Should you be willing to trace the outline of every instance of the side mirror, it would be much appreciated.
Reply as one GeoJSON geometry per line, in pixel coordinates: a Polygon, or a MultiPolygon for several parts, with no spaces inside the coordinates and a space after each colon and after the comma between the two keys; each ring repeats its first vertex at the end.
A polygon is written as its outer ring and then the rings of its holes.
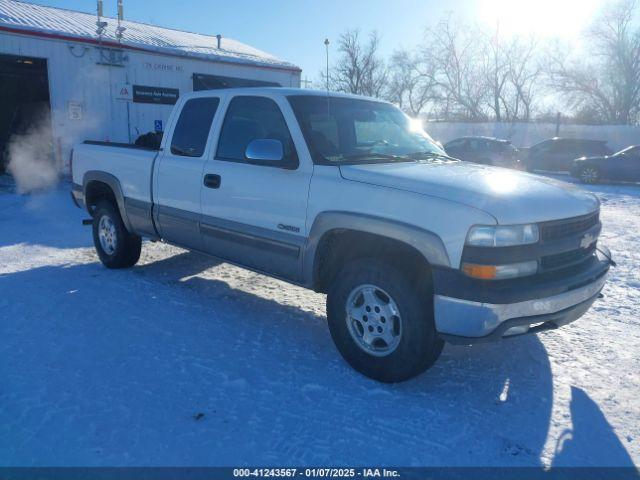
{"type": "Polygon", "coordinates": [[[255,139],[248,144],[245,151],[245,157],[253,163],[266,164],[273,164],[278,162],[282,162],[284,155],[284,149],[281,141],[274,139],[255,139]]]}

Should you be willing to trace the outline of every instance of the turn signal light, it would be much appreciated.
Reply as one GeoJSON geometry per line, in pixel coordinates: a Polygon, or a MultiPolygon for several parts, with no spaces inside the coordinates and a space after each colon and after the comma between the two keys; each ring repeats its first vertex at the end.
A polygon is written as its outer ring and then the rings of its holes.
{"type": "Polygon", "coordinates": [[[487,265],[467,263],[462,263],[462,271],[468,276],[480,279],[487,280],[513,278],[521,277],[535,274],[538,269],[538,263],[534,260],[502,265],[487,265]]]}
{"type": "Polygon", "coordinates": [[[463,272],[469,276],[481,279],[495,279],[497,271],[496,267],[491,265],[487,265],[469,264],[468,263],[463,265],[463,272]]]}

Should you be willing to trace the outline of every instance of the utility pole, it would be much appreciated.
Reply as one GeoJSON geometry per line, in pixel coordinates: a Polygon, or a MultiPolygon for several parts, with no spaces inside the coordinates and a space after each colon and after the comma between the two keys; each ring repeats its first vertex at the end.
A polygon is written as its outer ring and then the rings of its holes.
{"type": "Polygon", "coordinates": [[[329,90],[329,42],[328,38],[325,38],[324,44],[326,49],[326,87],[327,93],[329,90]]]}

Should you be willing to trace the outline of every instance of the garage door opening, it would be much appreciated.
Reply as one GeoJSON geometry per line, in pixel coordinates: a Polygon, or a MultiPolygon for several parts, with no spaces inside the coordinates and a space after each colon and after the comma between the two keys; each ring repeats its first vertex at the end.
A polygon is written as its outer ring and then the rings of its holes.
{"type": "MultiPolygon", "coordinates": [[[[47,63],[45,59],[8,55],[0,55],[0,119],[0,173],[4,173],[7,169],[10,161],[18,161],[20,157],[38,157],[29,159],[54,169],[54,162],[52,151],[50,96],[47,69],[47,63]]],[[[18,165],[18,171],[14,168],[8,169],[18,178],[20,169],[18,165]]]]}

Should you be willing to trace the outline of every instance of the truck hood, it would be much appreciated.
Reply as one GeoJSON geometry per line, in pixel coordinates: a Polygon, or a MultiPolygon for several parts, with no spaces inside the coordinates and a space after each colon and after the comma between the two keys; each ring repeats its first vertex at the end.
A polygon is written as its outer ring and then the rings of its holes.
{"type": "Polygon", "coordinates": [[[575,186],[554,179],[512,170],[463,162],[404,162],[396,163],[353,165],[340,165],[341,174],[344,179],[426,195],[465,204],[484,211],[496,218],[498,224],[515,224],[537,222],[567,218],[588,214],[598,209],[599,202],[595,196],[575,186]]]}

